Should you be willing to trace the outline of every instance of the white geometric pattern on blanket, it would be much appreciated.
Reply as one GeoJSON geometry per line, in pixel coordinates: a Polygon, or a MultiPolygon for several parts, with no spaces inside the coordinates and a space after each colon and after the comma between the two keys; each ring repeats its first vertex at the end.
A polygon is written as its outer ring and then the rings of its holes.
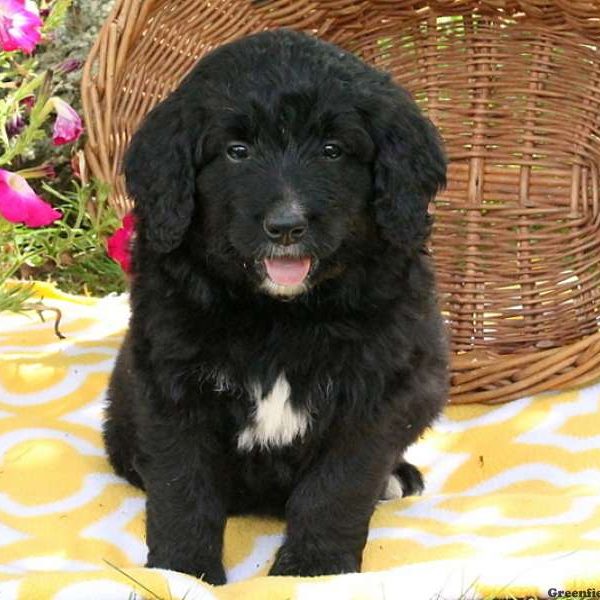
{"type": "Polygon", "coordinates": [[[103,374],[110,371],[114,363],[114,358],[110,357],[103,361],[90,366],[80,365],[71,366],[67,371],[63,380],[54,385],[49,387],[42,391],[38,391],[30,393],[17,394],[4,389],[0,382],[0,393],[3,403],[18,406],[30,406],[46,404],[52,402],[58,397],[65,396],[77,392],[82,386],[89,375],[96,373],[103,374]]]}
{"type": "Polygon", "coordinates": [[[47,428],[31,428],[27,429],[17,429],[0,436],[0,455],[5,455],[10,448],[25,441],[32,441],[40,439],[57,439],[70,445],[76,451],[80,454],[86,456],[104,456],[105,453],[103,449],[98,447],[84,439],[81,439],[71,433],[47,428]]]}
{"type": "Polygon", "coordinates": [[[142,540],[123,529],[135,518],[145,510],[145,501],[142,497],[126,498],[115,511],[92,523],[79,534],[83,537],[93,538],[117,545],[133,564],[144,564],[147,556],[147,546],[142,540]]]}
{"type": "Polygon", "coordinates": [[[414,541],[428,547],[437,547],[456,544],[467,544],[481,556],[485,555],[496,556],[500,553],[504,554],[509,553],[516,548],[522,550],[540,542],[540,532],[524,531],[502,535],[494,537],[492,545],[489,537],[470,533],[463,533],[452,535],[438,535],[409,528],[378,528],[370,531],[368,539],[372,541],[380,539],[401,539],[414,541]]]}
{"type": "Polygon", "coordinates": [[[563,407],[561,411],[557,411],[547,415],[543,422],[525,432],[514,440],[517,442],[534,445],[549,446],[554,446],[570,452],[579,452],[600,447],[600,434],[587,437],[579,437],[559,433],[559,429],[573,416],[590,415],[597,415],[600,411],[600,396],[597,385],[590,388],[579,391],[577,400],[563,407]]]}
{"type": "MultiPolygon", "coordinates": [[[[26,534],[4,524],[0,523],[0,546],[7,545],[11,544],[18,541],[26,539],[31,536],[26,534]]],[[[1,564],[0,567],[1,570],[1,564]]]]}
{"type": "Polygon", "coordinates": [[[488,411],[481,415],[470,419],[466,419],[459,421],[453,421],[447,414],[443,414],[438,420],[435,426],[436,430],[442,433],[453,432],[463,432],[471,430],[478,427],[506,422],[515,417],[532,404],[534,398],[526,397],[498,406],[495,406],[488,411]]]}
{"type": "Polygon", "coordinates": [[[0,493],[0,510],[14,517],[36,517],[69,511],[84,506],[99,496],[107,485],[121,481],[116,475],[104,473],[91,473],[84,478],[84,485],[79,491],[63,499],[45,504],[38,504],[31,506],[22,504],[11,499],[5,494],[0,493]]]}
{"type": "Polygon", "coordinates": [[[242,562],[227,570],[227,581],[231,583],[241,581],[256,576],[263,565],[268,563],[275,554],[284,539],[284,535],[274,535],[258,536],[255,540],[252,550],[242,562]]]}
{"type": "Polygon", "coordinates": [[[19,589],[21,586],[21,581],[10,581],[0,582],[0,598],[3,600],[19,600],[19,589]]]}
{"type": "Polygon", "coordinates": [[[76,410],[62,416],[61,419],[69,423],[81,425],[93,429],[97,431],[101,431],[106,400],[106,391],[104,391],[89,403],[76,410]]]}
{"type": "MultiPolygon", "coordinates": [[[[567,488],[577,485],[590,486],[594,481],[599,494],[570,498],[570,506],[563,514],[537,518],[512,518],[503,516],[499,508],[491,507],[457,511],[439,508],[439,504],[447,502],[453,495],[447,493],[436,498],[435,493],[441,487],[438,482],[446,480],[453,470],[446,464],[450,459],[453,468],[460,466],[456,455],[440,453],[436,460],[418,461],[419,457],[426,456],[426,442],[407,452],[409,460],[417,459],[418,464],[428,464],[426,495],[417,502],[395,513],[405,518],[431,519],[454,526],[488,522],[499,526],[521,528],[528,526],[567,524],[576,524],[592,516],[600,506],[600,469],[586,469],[573,473],[551,464],[532,462],[505,469],[499,474],[454,495],[458,499],[477,496],[490,496],[518,482],[544,481],[558,488],[567,488]]],[[[572,451],[569,442],[579,451],[600,449],[600,436],[581,438],[555,433],[570,416],[590,414],[597,414],[600,407],[600,383],[578,392],[578,399],[562,406],[560,412],[551,412],[543,422],[515,438],[515,442],[527,444],[552,445],[572,451]]],[[[462,432],[474,427],[500,423],[514,417],[531,405],[532,398],[525,398],[490,410],[481,416],[456,422],[443,415],[436,425],[435,430],[441,432],[462,432]]],[[[425,535],[418,529],[396,529],[396,535],[390,529],[387,534],[417,540],[427,545],[435,545],[436,536],[425,535]]],[[[452,538],[447,536],[438,536],[438,544],[448,544],[452,538]]],[[[475,548],[481,545],[482,538],[474,537],[475,548]]],[[[497,548],[498,537],[494,537],[492,542],[497,548]]],[[[464,459],[468,456],[463,454],[460,458],[464,459]]]]}
{"type": "MultiPolygon", "coordinates": [[[[472,526],[479,524],[492,523],[498,526],[520,528],[527,526],[532,526],[563,524],[574,524],[593,515],[600,505],[600,499],[590,496],[568,498],[571,505],[564,513],[550,517],[528,518],[511,518],[503,516],[499,507],[484,507],[472,510],[454,511],[437,507],[438,499],[425,499],[421,504],[412,506],[396,513],[404,517],[426,518],[433,519],[441,523],[451,524],[457,526],[465,525],[472,526]]],[[[449,496],[444,497],[446,501],[449,496]]]]}
{"type": "Polygon", "coordinates": [[[77,572],[86,571],[97,571],[102,569],[101,565],[94,563],[77,560],[63,558],[55,556],[30,556],[30,557],[7,563],[0,567],[0,571],[11,574],[25,574],[29,572],[58,571],[77,572]]]}

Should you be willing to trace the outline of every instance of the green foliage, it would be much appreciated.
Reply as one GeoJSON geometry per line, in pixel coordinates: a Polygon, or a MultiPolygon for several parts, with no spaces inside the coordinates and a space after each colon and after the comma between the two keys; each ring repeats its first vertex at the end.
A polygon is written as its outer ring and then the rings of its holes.
{"type": "Polygon", "coordinates": [[[0,246],[5,250],[0,257],[0,283],[8,277],[15,275],[22,279],[43,279],[55,282],[61,289],[74,293],[101,295],[112,292],[124,291],[126,282],[120,267],[106,255],[105,240],[119,225],[119,219],[107,203],[108,187],[100,184],[81,185],[73,182],[73,190],[59,193],[47,184],[42,185],[43,192],[57,199],[55,203],[63,213],[63,218],[44,228],[30,229],[22,225],[3,226],[0,230],[0,246]]]}
{"type": "MultiPolygon", "coordinates": [[[[61,23],[52,33],[53,42],[40,47],[37,57],[39,70],[55,70],[67,59],[76,59],[84,61],[101,28],[113,5],[113,0],[69,0],[70,7],[61,23]]],[[[57,93],[77,110],[81,111],[81,101],[80,86],[82,71],[78,70],[68,74],[57,83],[57,93]]],[[[53,18],[51,13],[48,19],[53,18]]]]}
{"type": "Polygon", "coordinates": [[[30,284],[20,284],[12,286],[6,285],[0,287],[0,311],[22,312],[25,310],[26,304],[32,297],[34,293],[33,286],[30,284]]]}
{"type": "Polygon", "coordinates": [[[72,4],[72,0],[55,0],[52,6],[51,11],[46,20],[43,27],[43,32],[46,33],[54,30],[63,25],[67,17],[68,11],[72,4]]]}
{"type": "Polygon", "coordinates": [[[79,81],[82,71],[64,72],[59,67],[67,58],[83,60],[113,0],[39,0],[40,7],[51,9],[42,27],[43,38],[32,57],[20,52],[0,52],[0,168],[32,179],[49,176],[42,166],[50,160],[59,178],[52,181],[30,181],[37,194],[62,212],[62,218],[49,226],[34,229],[0,220],[0,311],[39,310],[39,303],[31,302],[34,287],[27,281],[34,279],[50,280],[67,292],[101,295],[124,291],[126,282],[120,266],[106,255],[106,239],[119,225],[119,220],[107,202],[109,189],[97,183],[88,183],[84,174],[84,184],[74,181],[70,166],[71,157],[76,149],[71,145],[57,147],[51,144],[50,117],[54,107],[50,97],[59,95],[79,111],[80,105],[79,81]],[[19,118],[24,125],[20,132],[8,134],[8,125],[19,118]],[[33,98],[33,105],[23,102],[33,98]]]}
{"type": "MultiPolygon", "coordinates": [[[[24,71],[22,83],[10,94],[0,100],[0,129],[2,137],[3,151],[0,157],[0,167],[9,164],[16,158],[30,153],[35,143],[48,137],[43,128],[47,119],[49,112],[47,104],[52,86],[52,72],[47,72],[37,76],[33,68],[35,63],[31,63],[30,68],[24,71]],[[21,134],[10,140],[6,132],[6,126],[8,119],[19,112],[20,103],[26,98],[37,93],[36,100],[29,117],[29,122],[21,134]]],[[[15,77],[12,73],[8,77],[15,77]]]]}

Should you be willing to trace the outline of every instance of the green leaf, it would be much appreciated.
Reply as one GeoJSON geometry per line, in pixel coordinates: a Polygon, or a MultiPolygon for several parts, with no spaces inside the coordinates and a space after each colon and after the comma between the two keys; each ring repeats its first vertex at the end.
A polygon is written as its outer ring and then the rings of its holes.
{"type": "Polygon", "coordinates": [[[7,311],[18,313],[22,313],[28,309],[24,305],[34,296],[34,288],[32,283],[24,283],[16,284],[4,282],[0,286],[0,312],[7,311]]]}
{"type": "Polygon", "coordinates": [[[52,6],[52,9],[43,26],[43,33],[47,33],[61,26],[65,20],[69,9],[72,3],[72,0],[55,0],[52,6]]]}

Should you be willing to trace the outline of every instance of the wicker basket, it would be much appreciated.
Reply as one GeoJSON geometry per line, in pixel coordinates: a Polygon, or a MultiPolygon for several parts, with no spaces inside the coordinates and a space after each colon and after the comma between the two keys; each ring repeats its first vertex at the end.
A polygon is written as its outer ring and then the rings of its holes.
{"type": "Polygon", "coordinates": [[[130,136],[146,112],[176,86],[197,59],[216,45],[251,32],[283,26],[309,31],[349,49],[375,65],[389,71],[403,84],[440,128],[451,160],[448,189],[438,197],[432,247],[438,270],[443,306],[452,328],[453,360],[452,402],[500,402],[549,389],[588,382],[600,375],[600,58],[594,42],[600,35],[600,0],[270,0],[118,0],[89,57],[84,72],[83,95],[89,138],[85,154],[95,176],[114,184],[112,202],[122,213],[129,207],[119,167],[130,136]]]}

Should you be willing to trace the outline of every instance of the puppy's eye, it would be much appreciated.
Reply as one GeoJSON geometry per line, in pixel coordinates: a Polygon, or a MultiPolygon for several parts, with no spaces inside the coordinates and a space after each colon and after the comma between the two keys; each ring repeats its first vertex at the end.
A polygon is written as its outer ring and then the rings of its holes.
{"type": "Polygon", "coordinates": [[[228,156],[231,160],[236,162],[244,160],[248,158],[250,154],[248,146],[240,143],[235,142],[228,145],[226,151],[228,156]]]}
{"type": "Polygon", "coordinates": [[[338,144],[331,142],[324,144],[322,151],[322,156],[330,160],[334,160],[338,159],[342,156],[343,152],[342,148],[338,144]]]}

